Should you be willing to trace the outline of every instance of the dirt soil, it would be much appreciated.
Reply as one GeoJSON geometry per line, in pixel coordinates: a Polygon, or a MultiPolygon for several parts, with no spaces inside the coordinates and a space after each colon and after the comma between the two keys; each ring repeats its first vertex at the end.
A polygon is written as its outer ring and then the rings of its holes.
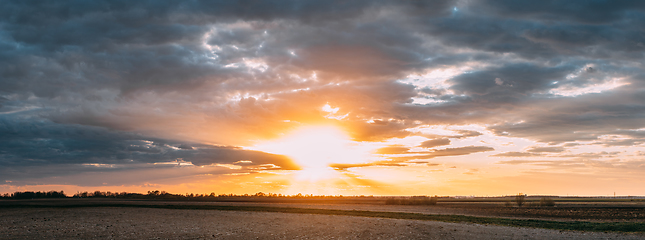
{"type": "Polygon", "coordinates": [[[259,212],[200,210],[103,207],[89,207],[85,208],[0,208],[0,239],[644,239],[645,235],[610,233],[565,231],[472,224],[359,217],[259,212]]]}
{"type": "Polygon", "coordinates": [[[555,207],[534,207],[530,206],[520,207],[505,207],[503,203],[497,202],[440,202],[436,205],[386,205],[382,203],[353,203],[349,201],[345,203],[331,203],[322,201],[279,202],[253,201],[217,202],[191,201],[182,201],[109,199],[96,198],[98,199],[59,199],[13,200],[6,200],[0,201],[0,207],[5,206],[26,205],[59,206],[93,204],[91,205],[112,204],[176,205],[213,205],[282,207],[351,210],[377,211],[388,212],[404,212],[428,214],[438,214],[461,215],[484,217],[495,217],[565,221],[619,222],[623,221],[636,222],[645,222],[645,202],[588,202],[560,203],[555,207]]]}
{"type": "Polygon", "coordinates": [[[220,202],[208,204],[224,205],[263,206],[329,209],[352,210],[378,211],[389,212],[407,212],[429,214],[440,214],[461,215],[485,217],[496,217],[566,221],[581,221],[614,222],[626,221],[635,222],[645,222],[645,205],[610,204],[564,204],[554,207],[506,207],[498,203],[439,203],[436,205],[427,206],[419,205],[384,205],[362,204],[327,204],[315,203],[311,204],[301,203],[261,203],[220,202]]]}

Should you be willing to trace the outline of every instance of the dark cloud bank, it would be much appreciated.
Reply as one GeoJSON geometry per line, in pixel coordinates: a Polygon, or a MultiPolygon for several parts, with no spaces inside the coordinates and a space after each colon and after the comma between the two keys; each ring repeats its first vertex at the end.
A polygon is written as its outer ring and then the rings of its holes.
{"type": "Polygon", "coordinates": [[[100,127],[87,126],[72,124],[57,124],[46,120],[24,119],[15,119],[0,117],[0,163],[3,167],[0,171],[3,181],[13,181],[36,177],[44,177],[73,174],[84,171],[115,171],[129,169],[138,169],[171,167],[185,163],[191,163],[197,166],[216,164],[224,164],[237,165],[240,170],[219,173],[246,172],[253,172],[271,165],[271,169],[296,170],[300,168],[285,156],[247,150],[236,147],[216,146],[183,142],[147,137],[133,133],[115,131],[100,127]],[[32,176],[30,168],[55,168],[58,164],[66,167],[52,172],[34,171],[47,176],[32,176]]]}
{"type": "MultiPolygon", "coordinates": [[[[196,165],[232,164],[240,160],[251,160],[255,164],[273,164],[282,169],[296,169],[284,156],[193,142],[207,142],[225,146],[246,144],[248,139],[271,137],[300,124],[333,122],[346,128],[356,141],[377,141],[414,134],[405,129],[426,124],[486,124],[495,135],[525,138],[557,146],[505,153],[498,156],[532,156],[565,151],[567,144],[583,141],[605,146],[636,146],[645,142],[645,72],[643,66],[645,43],[645,4],[639,1],[434,1],[427,3],[415,1],[185,1],[159,2],[137,1],[61,1],[43,2],[3,1],[0,5],[0,173],[4,180],[21,177],[25,169],[57,165],[74,166],[81,164],[147,164],[182,160],[196,165]],[[466,66],[470,68],[441,80],[443,85],[413,84],[402,80],[413,74],[466,66]],[[340,120],[331,119],[319,108],[327,103],[340,109],[335,116],[346,116],[340,120]],[[609,140],[601,136],[616,136],[621,140],[609,140]]],[[[449,145],[451,136],[432,137],[420,146],[427,148],[449,145]]],[[[484,146],[460,149],[459,154],[492,150],[484,146]]],[[[436,150],[423,158],[440,157],[446,150],[436,150]]],[[[401,153],[408,150],[392,148],[386,153],[401,153]]]]}

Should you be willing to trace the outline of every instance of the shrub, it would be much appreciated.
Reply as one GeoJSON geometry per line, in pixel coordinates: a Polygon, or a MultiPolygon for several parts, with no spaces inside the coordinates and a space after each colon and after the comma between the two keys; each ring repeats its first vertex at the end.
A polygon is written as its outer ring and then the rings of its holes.
{"type": "Polygon", "coordinates": [[[553,199],[546,197],[542,197],[540,200],[540,206],[553,207],[555,206],[555,201],[553,199]]]}
{"type": "Polygon", "coordinates": [[[524,206],[525,200],[525,195],[521,193],[520,193],[515,197],[515,201],[518,206],[518,207],[522,207],[523,204],[524,206]]]}
{"type": "Polygon", "coordinates": [[[418,196],[414,196],[416,197],[408,198],[390,198],[386,200],[385,204],[388,205],[436,205],[439,198],[435,197],[428,197],[424,196],[420,197],[418,196]]]}

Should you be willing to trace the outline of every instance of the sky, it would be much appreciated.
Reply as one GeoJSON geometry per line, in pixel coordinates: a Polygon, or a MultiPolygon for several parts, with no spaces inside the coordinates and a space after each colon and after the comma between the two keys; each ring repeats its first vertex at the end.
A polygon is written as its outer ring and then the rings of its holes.
{"type": "Polygon", "coordinates": [[[69,194],[82,191],[144,192],[157,189],[175,193],[253,194],[257,192],[328,195],[436,195],[485,196],[518,194],[589,195],[645,195],[645,41],[645,1],[519,1],[515,0],[361,1],[35,1],[8,0],[0,2],[0,192],[63,190],[69,194]]]}

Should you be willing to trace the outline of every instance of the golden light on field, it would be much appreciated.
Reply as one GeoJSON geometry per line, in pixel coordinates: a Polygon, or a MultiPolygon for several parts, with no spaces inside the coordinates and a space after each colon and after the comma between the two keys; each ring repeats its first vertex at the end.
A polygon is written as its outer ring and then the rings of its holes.
{"type": "Polygon", "coordinates": [[[369,158],[370,150],[350,140],[346,133],[334,126],[309,126],[302,127],[278,139],[256,145],[255,149],[267,152],[286,155],[296,162],[302,169],[296,175],[297,180],[315,181],[337,177],[339,173],[329,166],[334,163],[358,163],[366,161],[369,158]]]}

